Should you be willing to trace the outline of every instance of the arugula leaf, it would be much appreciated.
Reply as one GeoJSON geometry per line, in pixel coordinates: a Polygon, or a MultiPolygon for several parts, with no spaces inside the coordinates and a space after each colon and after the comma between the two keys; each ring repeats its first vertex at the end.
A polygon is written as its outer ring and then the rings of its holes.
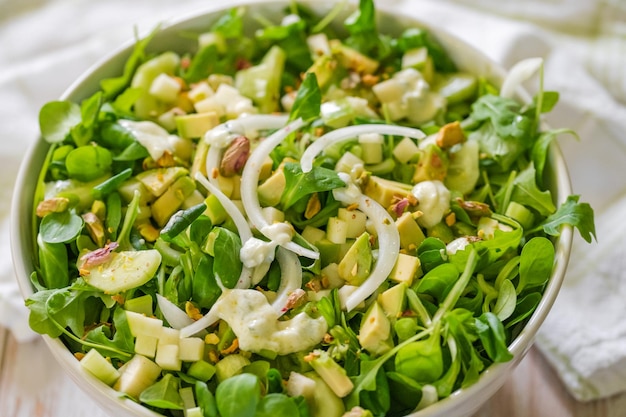
{"type": "Polygon", "coordinates": [[[534,118],[528,115],[533,113],[529,111],[522,113],[521,105],[515,100],[490,94],[486,94],[480,97],[472,106],[471,120],[478,122],[486,122],[477,130],[470,134],[470,138],[478,140],[481,146],[481,151],[489,155],[499,166],[502,171],[507,171],[523,152],[531,147],[533,143],[534,118]]]}
{"type": "Polygon", "coordinates": [[[319,192],[328,191],[345,186],[345,184],[334,170],[321,167],[315,167],[310,171],[304,174],[299,163],[286,163],[283,168],[286,182],[285,188],[281,196],[281,203],[284,211],[286,210],[302,198],[314,193],[319,192]]]}
{"type": "Polygon", "coordinates": [[[115,308],[113,315],[113,327],[114,331],[111,339],[108,335],[111,330],[106,326],[100,326],[87,333],[85,340],[97,344],[96,348],[105,355],[118,358],[123,360],[127,360],[127,355],[120,355],[117,351],[132,353],[134,352],[134,339],[131,333],[125,310],[119,306],[115,308]]]}
{"type": "Polygon", "coordinates": [[[320,115],[320,111],[322,98],[321,92],[318,84],[316,75],[310,71],[306,75],[304,80],[299,88],[291,111],[289,117],[289,121],[293,121],[300,117],[303,121],[308,122],[316,118],[320,115]]]}
{"type": "Polygon", "coordinates": [[[75,103],[67,101],[52,101],[44,104],[39,113],[39,122],[40,130],[44,139],[50,143],[55,143],[62,142],[70,134],[72,129],[82,121],[81,108],[75,103]]]}
{"type": "Polygon", "coordinates": [[[567,199],[561,206],[540,225],[544,232],[552,236],[560,236],[560,226],[567,224],[577,228],[581,236],[586,242],[591,243],[592,238],[597,240],[595,228],[594,215],[592,207],[587,203],[578,203],[580,195],[570,195],[567,199]]]}
{"type": "Polygon", "coordinates": [[[552,200],[551,194],[548,190],[542,191],[538,188],[535,180],[536,176],[534,165],[531,163],[527,168],[518,174],[513,183],[513,191],[511,197],[512,200],[525,206],[531,207],[539,212],[542,216],[547,216],[553,213],[556,209],[552,200]]]}
{"type": "Polygon", "coordinates": [[[358,9],[345,20],[344,24],[350,35],[346,40],[346,44],[356,49],[360,52],[369,55],[377,46],[379,42],[378,31],[376,21],[376,14],[373,0],[360,0],[358,9]]]}

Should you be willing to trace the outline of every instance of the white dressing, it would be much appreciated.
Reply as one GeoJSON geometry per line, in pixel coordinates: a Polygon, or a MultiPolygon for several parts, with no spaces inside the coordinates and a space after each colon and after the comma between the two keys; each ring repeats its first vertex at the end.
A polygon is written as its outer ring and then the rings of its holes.
{"type": "Polygon", "coordinates": [[[414,186],[411,192],[418,200],[418,208],[423,214],[417,218],[418,225],[427,228],[433,227],[442,220],[443,216],[450,208],[450,192],[441,181],[435,180],[433,181],[422,181],[414,186]]]}
{"type": "Polygon", "coordinates": [[[279,315],[261,292],[254,290],[227,290],[220,298],[213,308],[215,315],[228,323],[237,336],[240,349],[251,352],[259,352],[263,350],[270,350],[282,355],[302,351],[310,350],[322,340],[328,329],[327,323],[323,317],[313,319],[305,313],[300,313],[290,320],[278,321],[279,315]]]}
{"type": "Polygon", "coordinates": [[[120,119],[117,123],[131,132],[131,133],[140,144],[145,147],[153,160],[157,160],[162,157],[166,150],[173,153],[172,141],[170,136],[175,136],[170,134],[165,129],[153,122],[149,121],[133,121],[124,119],[120,119]]]}

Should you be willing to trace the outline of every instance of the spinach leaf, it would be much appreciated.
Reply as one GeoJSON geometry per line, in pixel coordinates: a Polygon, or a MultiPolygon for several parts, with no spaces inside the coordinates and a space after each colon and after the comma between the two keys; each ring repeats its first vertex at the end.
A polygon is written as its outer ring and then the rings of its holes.
{"type": "Polygon", "coordinates": [[[428,237],[421,243],[417,250],[417,255],[420,260],[422,269],[425,273],[446,262],[447,262],[448,258],[446,251],[446,244],[441,240],[434,237],[428,237]]]}
{"type": "Polygon", "coordinates": [[[302,19],[298,19],[291,23],[286,25],[281,24],[277,25],[268,26],[258,31],[256,34],[257,39],[279,46],[286,52],[286,64],[293,69],[294,73],[304,73],[311,67],[313,63],[307,41],[308,34],[306,21],[302,19]]]}
{"type": "Polygon", "coordinates": [[[505,326],[508,329],[521,322],[528,318],[534,311],[538,305],[542,298],[542,294],[539,291],[529,293],[518,299],[516,306],[514,311],[508,319],[505,326]]]}
{"type": "Polygon", "coordinates": [[[264,396],[260,401],[257,408],[255,416],[258,417],[297,417],[301,414],[295,399],[284,394],[276,393],[271,393],[264,396]]]}
{"type": "Polygon", "coordinates": [[[345,183],[340,179],[337,173],[333,170],[321,167],[315,167],[310,171],[304,174],[299,163],[286,163],[284,166],[284,172],[286,183],[285,188],[281,196],[281,203],[284,211],[286,210],[302,198],[317,192],[329,191],[337,188],[344,187],[345,183]]]}
{"type": "Polygon", "coordinates": [[[76,104],[68,101],[52,101],[44,104],[39,113],[39,122],[40,130],[44,139],[50,143],[55,143],[62,142],[70,133],[73,127],[79,124],[82,119],[80,107],[76,104]]]}
{"type": "Polygon", "coordinates": [[[51,319],[47,307],[47,300],[59,289],[51,289],[49,290],[40,290],[31,295],[25,302],[26,307],[30,310],[29,317],[29,326],[38,333],[49,335],[50,337],[57,338],[63,333],[62,328],[59,328],[51,319]]]}
{"type": "Polygon", "coordinates": [[[559,207],[557,211],[548,217],[540,226],[544,232],[552,236],[560,236],[560,227],[565,224],[570,225],[577,228],[581,236],[586,242],[591,243],[592,239],[597,239],[596,235],[593,208],[587,203],[579,203],[579,195],[572,195],[567,197],[567,200],[559,207]]]}
{"type": "Polygon", "coordinates": [[[252,374],[242,373],[222,381],[217,387],[215,396],[218,410],[221,417],[255,417],[257,407],[261,400],[261,385],[258,377],[252,374]]]}
{"type": "Polygon", "coordinates": [[[168,221],[159,234],[166,242],[170,242],[196,220],[199,216],[203,214],[207,207],[207,205],[203,202],[186,209],[177,211],[168,221]]]}
{"type": "Polygon", "coordinates": [[[222,227],[215,227],[211,233],[214,237],[214,256],[213,271],[215,278],[219,280],[227,288],[234,288],[238,281],[243,265],[240,259],[239,255],[242,245],[240,237],[232,231],[222,227]]]}
{"type": "Polygon", "coordinates": [[[182,399],[179,392],[180,380],[172,374],[169,373],[164,375],[162,379],[150,386],[140,393],[139,397],[139,401],[150,406],[162,409],[180,410],[184,409],[182,399]]]}
{"type": "Polygon", "coordinates": [[[437,266],[425,274],[419,281],[415,287],[416,293],[428,294],[439,302],[443,301],[456,282],[460,274],[460,272],[454,264],[446,263],[437,266]]]}
{"type": "Polygon", "coordinates": [[[192,288],[192,298],[200,308],[210,308],[217,300],[221,294],[221,290],[217,283],[213,272],[214,264],[213,258],[205,254],[198,263],[193,277],[192,288]]]}
{"type": "Polygon", "coordinates": [[[98,143],[106,148],[110,148],[117,151],[125,149],[130,145],[136,142],[135,137],[132,132],[125,127],[118,123],[112,122],[105,122],[101,125],[98,143]]]}
{"type": "Polygon", "coordinates": [[[65,162],[69,177],[85,182],[97,179],[110,171],[112,163],[112,153],[107,149],[97,145],[93,146],[87,145],[76,148],[69,153],[65,162]]]}
{"type": "Polygon", "coordinates": [[[43,286],[48,289],[62,288],[67,286],[70,280],[68,268],[69,266],[67,248],[64,243],[49,243],[43,240],[41,233],[37,236],[39,264],[41,269],[40,274],[43,286]]]}
{"type": "Polygon", "coordinates": [[[207,384],[201,381],[195,381],[194,391],[197,405],[201,408],[204,417],[219,417],[215,397],[208,387],[207,384]]]}
{"type": "Polygon", "coordinates": [[[519,283],[517,287],[517,294],[519,294],[527,288],[538,287],[545,285],[549,278],[554,264],[555,251],[553,243],[545,237],[534,237],[523,246],[520,257],[519,276],[519,283]]]}
{"type": "Polygon", "coordinates": [[[505,362],[512,359],[512,354],[508,351],[506,337],[503,325],[496,315],[490,312],[485,312],[479,317],[475,319],[475,323],[478,334],[484,348],[489,358],[495,362],[505,362]]]}
{"type": "Polygon", "coordinates": [[[83,219],[72,211],[64,211],[62,212],[52,212],[43,217],[40,227],[40,236],[42,241],[48,243],[67,243],[73,241],[82,231],[84,224],[83,219]]]}
{"type": "Polygon", "coordinates": [[[289,117],[289,121],[293,121],[300,117],[306,122],[314,119],[319,116],[320,112],[322,97],[315,73],[309,71],[306,75],[304,80],[299,88],[291,111],[289,117]]]}
{"type": "Polygon", "coordinates": [[[496,303],[493,309],[493,313],[502,321],[506,320],[514,312],[516,305],[517,298],[516,291],[515,287],[511,281],[506,278],[501,284],[499,289],[498,296],[496,303]]]}

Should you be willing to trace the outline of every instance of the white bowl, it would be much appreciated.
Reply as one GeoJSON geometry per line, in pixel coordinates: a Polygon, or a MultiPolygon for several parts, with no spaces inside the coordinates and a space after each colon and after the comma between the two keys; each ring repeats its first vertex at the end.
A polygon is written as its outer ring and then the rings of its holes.
{"type": "MultiPolygon", "coordinates": [[[[555,267],[542,299],[524,329],[508,347],[514,357],[511,361],[490,366],[480,377],[476,383],[467,388],[455,391],[452,395],[421,411],[410,415],[414,417],[462,417],[472,415],[501,387],[532,345],[536,334],[551,308],[560,288],[568,261],[573,233],[571,227],[565,227],[556,242],[556,260],[555,267]]],[[[29,278],[33,270],[33,237],[31,232],[33,197],[40,169],[50,145],[40,138],[30,149],[23,162],[17,179],[12,206],[11,238],[14,266],[21,292],[24,298],[28,298],[34,292],[29,278]]],[[[378,4],[380,30],[395,34],[410,25],[426,28],[437,38],[460,68],[484,77],[497,84],[501,84],[505,71],[481,52],[454,36],[426,23],[391,10],[383,4],[378,4]]],[[[121,397],[119,393],[83,370],[76,359],[60,340],[42,336],[51,352],[78,386],[108,412],[119,417],[155,416],[159,415],[133,401],[121,397]]],[[[147,48],[153,51],[171,50],[190,51],[196,46],[191,40],[177,35],[182,31],[201,31],[222,15],[224,11],[236,5],[249,4],[251,10],[258,10],[269,16],[282,11],[289,1],[248,1],[234,1],[225,8],[213,7],[165,24],[147,48]]],[[[134,42],[130,41],[119,49],[97,63],[64,92],[61,98],[77,102],[90,96],[98,89],[100,79],[121,74],[124,63],[132,51],[134,42]]],[[[568,172],[562,155],[557,145],[552,145],[547,168],[548,182],[556,202],[563,202],[571,192],[568,172]]],[[[333,3],[309,1],[309,6],[322,13],[332,7],[333,3]]],[[[347,12],[338,19],[343,22],[347,12]]]]}

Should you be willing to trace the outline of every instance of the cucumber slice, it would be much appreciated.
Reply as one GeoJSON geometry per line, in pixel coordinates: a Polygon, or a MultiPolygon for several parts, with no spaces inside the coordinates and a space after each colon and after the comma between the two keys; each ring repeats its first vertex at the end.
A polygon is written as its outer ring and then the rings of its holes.
{"type": "Polygon", "coordinates": [[[157,250],[151,249],[150,250],[113,252],[110,260],[103,264],[94,266],[87,270],[84,278],[87,283],[107,294],[116,294],[130,289],[139,287],[149,281],[155,274],[161,262],[161,255],[157,250]]]}
{"type": "Polygon", "coordinates": [[[95,349],[91,349],[83,358],[80,362],[81,366],[86,370],[111,387],[115,383],[120,376],[120,372],[95,349]]]}

